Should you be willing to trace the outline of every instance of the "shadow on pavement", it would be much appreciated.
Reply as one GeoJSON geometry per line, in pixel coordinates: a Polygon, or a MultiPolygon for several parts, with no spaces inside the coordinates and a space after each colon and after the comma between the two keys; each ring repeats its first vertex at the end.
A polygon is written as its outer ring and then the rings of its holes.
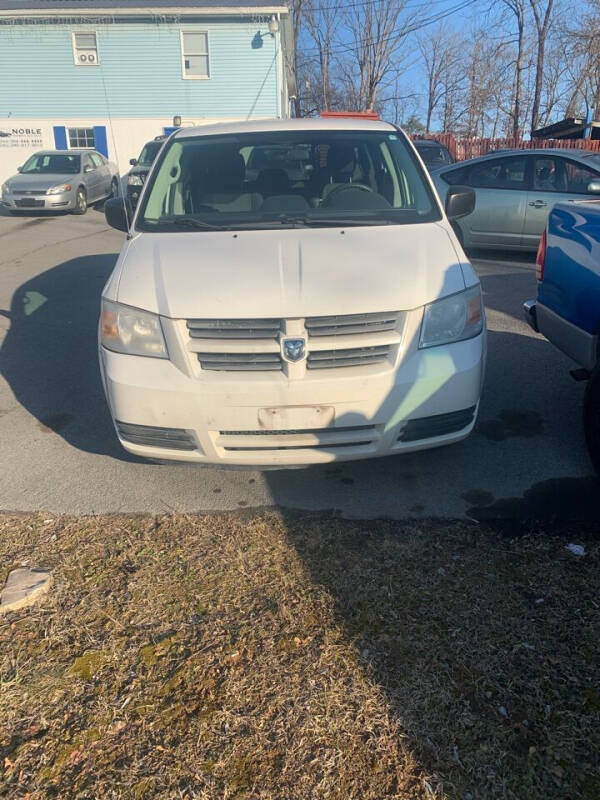
{"type": "Polygon", "coordinates": [[[78,449],[130,461],[138,461],[120,447],[109,415],[100,380],[97,349],[97,330],[101,291],[113,268],[117,257],[115,252],[72,259],[29,280],[15,292],[10,310],[1,312],[10,319],[10,327],[0,350],[0,371],[9,384],[17,400],[37,419],[42,430],[52,430],[78,449]]]}

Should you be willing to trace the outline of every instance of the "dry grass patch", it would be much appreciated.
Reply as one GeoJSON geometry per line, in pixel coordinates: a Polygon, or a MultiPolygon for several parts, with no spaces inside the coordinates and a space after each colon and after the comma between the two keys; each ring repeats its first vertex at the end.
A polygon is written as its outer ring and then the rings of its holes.
{"type": "Polygon", "coordinates": [[[511,541],[460,523],[351,522],[320,515],[281,515],[273,513],[150,518],[146,517],[57,518],[26,516],[0,518],[0,564],[13,566],[25,562],[54,569],[55,588],[37,607],[0,618],[0,797],[15,798],[244,798],[248,800],[367,800],[432,798],[486,800],[497,798],[598,800],[600,742],[598,545],[587,541],[588,555],[579,559],[564,550],[566,539],[538,533],[511,541]]]}

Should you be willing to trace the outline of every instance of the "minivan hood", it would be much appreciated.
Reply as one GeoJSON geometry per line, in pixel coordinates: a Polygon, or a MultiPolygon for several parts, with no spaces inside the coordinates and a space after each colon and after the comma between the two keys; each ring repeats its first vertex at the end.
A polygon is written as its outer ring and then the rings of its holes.
{"type": "Polygon", "coordinates": [[[142,233],[129,242],[121,258],[121,272],[115,299],[122,303],[151,311],[172,318],[211,318],[298,317],[412,309],[465,288],[463,273],[450,237],[442,222],[415,225],[309,229],[297,229],[225,232],[142,233]]]}

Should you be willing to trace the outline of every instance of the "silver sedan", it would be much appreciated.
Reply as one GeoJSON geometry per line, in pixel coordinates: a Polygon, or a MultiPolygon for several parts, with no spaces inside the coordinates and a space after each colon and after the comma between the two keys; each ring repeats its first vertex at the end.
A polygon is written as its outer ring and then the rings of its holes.
{"type": "Polygon", "coordinates": [[[473,212],[456,223],[456,231],[464,247],[495,248],[536,251],[550,210],[557,201],[600,198],[600,153],[570,149],[533,149],[502,151],[435,170],[431,175],[443,203],[449,187],[458,184],[472,187],[476,193],[476,204],[473,212]]]}
{"type": "Polygon", "coordinates": [[[119,194],[119,174],[116,165],[106,159],[102,154],[92,150],[70,151],[50,150],[35,153],[18,169],[18,173],[10,178],[2,185],[1,204],[13,214],[18,214],[27,211],[70,211],[74,214],[85,214],[88,205],[119,194]]]}

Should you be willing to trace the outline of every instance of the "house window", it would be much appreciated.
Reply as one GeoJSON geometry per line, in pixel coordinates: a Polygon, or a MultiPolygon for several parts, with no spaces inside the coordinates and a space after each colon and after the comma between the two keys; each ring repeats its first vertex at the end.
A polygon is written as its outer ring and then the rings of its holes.
{"type": "Polygon", "coordinates": [[[95,32],[78,32],[72,34],[74,61],[75,65],[80,66],[97,66],[99,63],[97,41],[97,37],[95,32]]]}
{"type": "Polygon", "coordinates": [[[208,32],[187,32],[181,31],[181,44],[183,75],[184,79],[207,79],[209,76],[208,32]]]}
{"type": "Polygon", "coordinates": [[[69,149],[78,149],[82,148],[86,149],[95,148],[94,128],[69,128],[68,131],[69,149]]]}

